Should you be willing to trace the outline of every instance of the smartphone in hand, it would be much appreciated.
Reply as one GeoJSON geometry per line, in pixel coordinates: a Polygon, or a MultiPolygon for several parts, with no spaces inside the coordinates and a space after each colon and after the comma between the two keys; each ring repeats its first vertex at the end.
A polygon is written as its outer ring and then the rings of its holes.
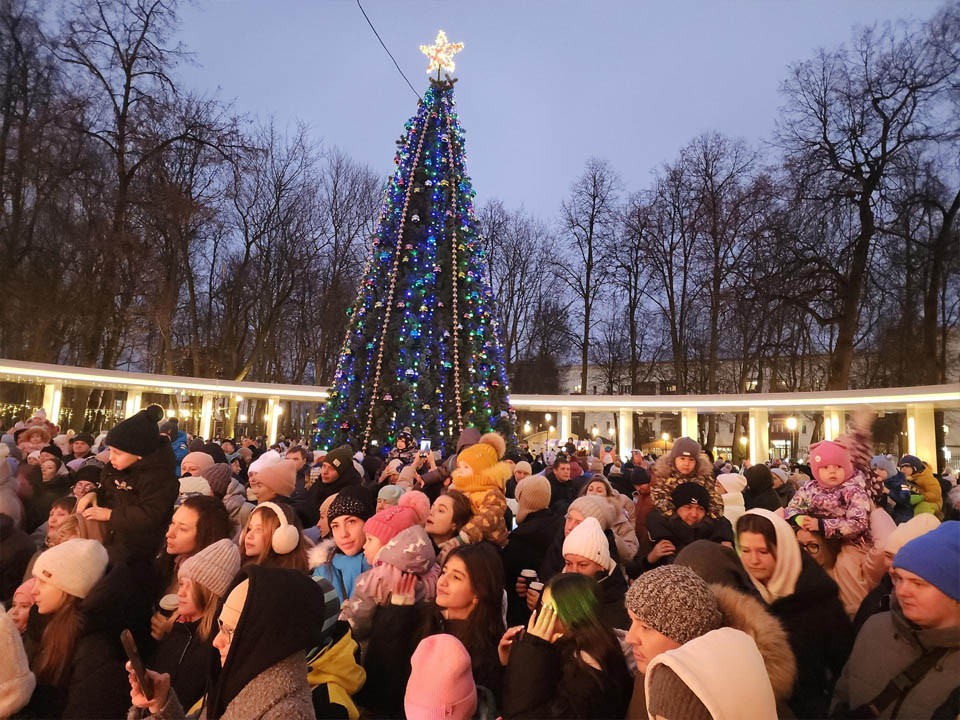
{"type": "Polygon", "coordinates": [[[152,680],[147,674],[138,650],[137,646],[129,629],[124,629],[121,634],[121,641],[130,663],[144,696],[148,700],[152,700],[154,696],[154,689],[152,680]]]}

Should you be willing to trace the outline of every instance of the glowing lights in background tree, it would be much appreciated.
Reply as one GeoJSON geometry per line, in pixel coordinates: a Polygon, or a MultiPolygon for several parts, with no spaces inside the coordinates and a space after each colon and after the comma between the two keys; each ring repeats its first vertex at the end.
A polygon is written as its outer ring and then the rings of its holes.
{"type": "Polygon", "coordinates": [[[474,207],[474,191],[465,170],[464,133],[456,113],[452,78],[439,79],[440,71],[454,69],[453,54],[463,49],[463,43],[449,43],[441,30],[434,45],[420,47],[429,60],[428,73],[437,72],[414,117],[407,121],[394,158],[396,169],[388,184],[355,303],[348,312],[349,324],[329,397],[318,421],[316,444],[329,448],[348,441],[357,449],[392,445],[397,433],[407,425],[422,438],[431,440],[435,449],[452,450],[452,443],[464,427],[474,426],[484,432],[494,428],[512,440],[515,415],[510,406],[502,350],[497,334],[494,308],[474,207]]]}

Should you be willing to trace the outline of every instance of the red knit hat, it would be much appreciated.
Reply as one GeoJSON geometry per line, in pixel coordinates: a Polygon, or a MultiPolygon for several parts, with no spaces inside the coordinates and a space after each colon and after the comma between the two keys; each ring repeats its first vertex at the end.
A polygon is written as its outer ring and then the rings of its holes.
{"type": "Polygon", "coordinates": [[[819,472],[821,468],[831,465],[837,465],[843,469],[845,480],[851,478],[855,472],[848,450],[839,443],[827,440],[810,445],[810,466],[815,479],[819,480],[819,472]]]}

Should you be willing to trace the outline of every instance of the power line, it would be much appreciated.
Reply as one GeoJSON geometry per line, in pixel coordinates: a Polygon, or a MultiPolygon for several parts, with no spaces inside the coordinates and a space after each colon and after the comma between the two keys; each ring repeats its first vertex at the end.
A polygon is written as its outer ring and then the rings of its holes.
{"type": "Polygon", "coordinates": [[[422,101],[422,98],[406,76],[390,51],[387,47],[371,21],[361,4],[360,0],[357,0],[357,4],[368,24],[383,48],[385,50],[400,74],[417,97],[422,101]]]}

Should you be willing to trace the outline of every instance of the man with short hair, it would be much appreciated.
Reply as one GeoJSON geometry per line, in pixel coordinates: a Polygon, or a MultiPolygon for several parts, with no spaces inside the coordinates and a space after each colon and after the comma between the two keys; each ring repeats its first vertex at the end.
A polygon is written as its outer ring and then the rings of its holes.
{"type": "MultiPolygon", "coordinates": [[[[304,494],[302,499],[294,505],[305,527],[315,526],[319,520],[320,506],[327,497],[337,493],[348,485],[361,485],[362,477],[355,466],[353,456],[354,452],[350,445],[343,445],[327,453],[323,459],[320,472],[320,482],[315,482],[304,494]]],[[[306,455],[304,450],[304,471],[305,473],[306,455]]]]}
{"type": "Polygon", "coordinates": [[[571,457],[562,452],[557,454],[551,469],[544,473],[550,483],[551,489],[551,502],[550,509],[558,515],[565,515],[570,504],[577,496],[582,483],[571,481],[571,457]]]}
{"type": "Polygon", "coordinates": [[[296,486],[293,494],[290,499],[296,504],[300,502],[305,498],[306,488],[306,478],[308,473],[307,464],[307,452],[305,448],[298,446],[292,446],[286,453],[286,459],[293,460],[296,470],[296,486]]]}
{"type": "Polygon", "coordinates": [[[952,521],[905,544],[894,557],[892,568],[894,591],[890,611],[874,615],[864,624],[836,687],[831,717],[866,717],[953,718],[960,714],[960,522],[952,521]]]}
{"type": "Polygon", "coordinates": [[[90,433],[78,433],[70,439],[71,454],[62,458],[64,464],[68,464],[74,460],[83,459],[93,456],[92,447],[94,443],[94,439],[90,433]]]}

